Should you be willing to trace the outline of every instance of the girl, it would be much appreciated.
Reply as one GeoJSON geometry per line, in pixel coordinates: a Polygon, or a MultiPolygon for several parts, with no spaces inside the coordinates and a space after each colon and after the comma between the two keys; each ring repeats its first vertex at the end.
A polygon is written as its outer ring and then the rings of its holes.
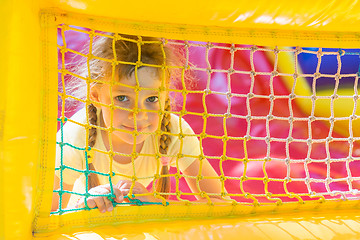
{"type": "MultiPolygon", "coordinates": [[[[147,187],[153,181],[157,182],[156,191],[166,198],[170,189],[169,166],[178,167],[186,179],[189,186],[199,201],[206,200],[200,192],[221,194],[222,190],[221,183],[216,173],[206,159],[198,160],[201,153],[199,142],[191,128],[182,118],[170,113],[170,100],[168,91],[173,80],[171,64],[174,62],[172,54],[162,41],[156,38],[131,36],[114,34],[97,39],[90,48],[91,55],[84,71],[91,78],[91,83],[81,90],[87,94],[87,106],[76,113],[57,134],[58,140],[68,144],[57,147],[56,167],[63,165],[68,166],[61,171],[56,171],[54,189],[59,189],[62,178],[63,189],[77,193],[82,194],[88,190],[90,197],[85,197],[75,194],[64,194],[61,203],[63,207],[76,208],[87,206],[91,208],[97,207],[102,212],[111,211],[114,207],[108,198],[100,195],[108,194],[112,190],[115,195],[115,201],[120,203],[128,193],[141,194],[136,197],[143,201],[161,201],[162,198],[148,192],[147,187]],[[84,152],[77,148],[89,148],[93,149],[87,158],[88,162],[88,169],[94,170],[99,173],[90,173],[86,180],[86,175],[73,169],[86,170],[86,158],[84,152]],[[109,180],[109,171],[116,173],[109,180]],[[198,175],[207,177],[201,180],[197,180],[198,175]],[[159,173],[159,161],[162,166],[159,173]]],[[[54,192],[52,211],[59,207],[59,194],[54,192]]]]}

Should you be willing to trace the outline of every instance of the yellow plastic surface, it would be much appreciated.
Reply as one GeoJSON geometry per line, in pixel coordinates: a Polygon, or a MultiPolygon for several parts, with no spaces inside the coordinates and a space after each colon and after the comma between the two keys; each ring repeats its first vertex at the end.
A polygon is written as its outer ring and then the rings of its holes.
{"type": "Polygon", "coordinates": [[[314,46],[333,47],[355,47],[360,45],[359,25],[353,24],[358,21],[357,14],[360,8],[360,4],[355,1],[337,1],[330,4],[326,1],[313,2],[309,0],[303,1],[294,1],[290,3],[286,1],[233,1],[221,2],[213,0],[207,1],[195,1],[185,0],[180,3],[164,2],[160,0],[152,1],[113,1],[109,0],[101,1],[81,1],[67,0],[55,5],[69,17],[77,18],[82,15],[91,17],[94,21],[86,23],[88,27],[101,26],[107,31],[120,30],[127,33],[158,36],[176,39],[187,39],[203,41],[226,42],[243,42],[249,44],[272,46],[291,46],[300,45],[310,47],[314,46]]]}
{"type": "Polygon", "coordinates": [[[85,236],[87,230],[103,239],[153,239],[157,237],[180,239],[213,235],[214,239],[243,236],[248,239],[306,239],[338,239],[354,239],[359,238],[359,219],[356,213],[358,201],[341,203],[339,211],[325,210],[339,208],[337,203],[323,203],[322,211],[312,217],[319,203],[306,204],[299,209],[293,205],[283,206],[273,216],[274,207],[246,207],[236,206],[235,212],[232,205],[211,207],[206,205],[198,207],[171,206],[162,210],[166,217],[155,220],[152,216],[160,211],[156,208],[137,207],[125,210],[132,216],[131,225],[112,226],[128,216],[118,210],[116,217],[91,212],[49,217],[52,190],[55,149],[57,85],[56,24],[67,21],[71,24],[111,31],[121,30],[128,33],[146,34],[171,38],[251,44],[264,45],[294,45],[328,47],[360,47],[360,3],[356,1],[312,1],[308,0],[286,1],[225,1],[205,0],[193,1],[187,0],[178,2],[154,0],[127,1],[107,0],[98,1],[90,0],[1,0],[0,4],[1,26],[0,50],[1,54],[0,63],[1,80],[0,99],[0,239],[32,239],[35,231],[35,239],[97,239],[85,236]],[[177,221],[167,224],[158,221],[163,218],[193,218],[187,223],[177,221]],[[247,216],[240,219],[223,218],[216,221],[215,217],[242,215],[247,216]],[[202,220],[196,218],[210,216],[214,219],[202,220]],[[293,218],[283,216],[296,213],[293,218]],[[98,225],[107,225],[101,228],[92,228],[98,225]],[[255,212],[260,215],[248,215],[255,212]]]}
{"type": "Polygon", "coordinates": [[[227,218],[205,219],[174,221],[167,220],[142,223],[143,222],[118,225],[110,225],[99,227],[85,227],[74,230],[65,229],[53,235],[41,234],[35,238],[39,240],[54,240],[58,239],[64,240],[68,239],[75,240],[89,239],[94,240],[116,239],[137,240],[172,239],[197,239],[210,240],[224,239],[229,240],[233,239],[252,240],[272,239],[291,240],[345,239],[350,240],[355,240],[360,238],[360,215],[353,212],[343,211],[336,212],[304,214],[304,212],[293,214],[275,214],[263,216],[251,216],[244,218],[239,217],[227,218]]]}

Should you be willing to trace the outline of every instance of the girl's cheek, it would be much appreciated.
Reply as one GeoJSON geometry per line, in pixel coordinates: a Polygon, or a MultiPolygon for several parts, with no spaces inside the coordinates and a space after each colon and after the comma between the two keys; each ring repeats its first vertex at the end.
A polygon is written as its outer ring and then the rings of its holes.
{"type": "Polygon", "coordinates": [[[153,125],[157,126],[160,120],[160,118],[158,114],[156,113],[152,113],[152,115],[148,117],[152,118],[151,119],[152,124],[153,122],[153,125]]]}
{"type": "Polygon", "coordinates": [[[120,109],[116,109],[115,111],[114,109],[114,119],[115,117],[118,118],[122,118],[128,116],[129,114],[133,114],[129,111],[128,111],[120,109]]]}

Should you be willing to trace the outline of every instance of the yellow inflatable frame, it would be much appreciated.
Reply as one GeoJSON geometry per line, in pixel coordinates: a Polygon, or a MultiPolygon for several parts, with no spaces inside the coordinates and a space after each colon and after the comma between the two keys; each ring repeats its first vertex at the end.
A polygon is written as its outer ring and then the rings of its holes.
{"type": "Polygon", "coordinates": [[[57,104],[57,60],[56,25],[63,23],[114,32],[158,36],[175,39],[185,39],[220,42],[234,42],[270,46],[290,46],[360,48],[360,22],[359,18],[360,4],[356,1],[299,0],[291,1],[200,0],[196,1],[185,0],[177,2],[158,0],[119,1],[111,0],[2,0],[0,4],[1,30],[0,46],[1,50],[0,68],[2,75],[0,90],[0,239],[181,239],[186,237],[208,239],[238,239],[240,235],[245,239],[332,239],[337,238],[360,239],[360,229],[359,201],[314,202],[302,204],[294,203],[256,207],[237,205],[198,205],[142,206],[117,209],[112,213],[101,214],[96,211],[87,211],[59,216],[50,216],[50,209],[53,185],[57,104]]]}

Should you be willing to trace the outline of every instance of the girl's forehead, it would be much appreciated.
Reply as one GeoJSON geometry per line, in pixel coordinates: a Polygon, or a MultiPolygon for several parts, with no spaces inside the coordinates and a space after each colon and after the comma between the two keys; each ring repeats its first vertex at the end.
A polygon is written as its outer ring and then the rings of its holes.
{"type": "MultiPolygon", "coordinates": [[[[135,69],[135,71],[129,76],[123,77],[119,79],[119,83],[120,82],[127,85],[133,86],[137,86],[138,83],[140,87],[147,88],[159,88],[161,85],[162,79],[157,68],[151,67],[140,67],[142,68],[135,69]]],[[[125,86],[117,85],[121,88],[125,86]]]]}

